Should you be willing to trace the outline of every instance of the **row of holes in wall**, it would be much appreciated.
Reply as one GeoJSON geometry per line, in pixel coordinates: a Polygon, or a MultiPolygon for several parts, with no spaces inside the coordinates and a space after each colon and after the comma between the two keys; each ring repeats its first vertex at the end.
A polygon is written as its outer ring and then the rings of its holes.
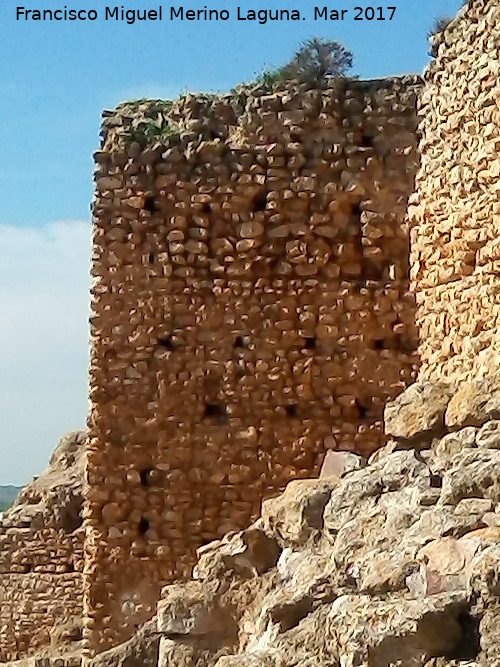
{"type": "MultiPolygon", "coordinates": [[[[360,201],[353,200],[350,204],[350,215],[358,224],[353,241],[362,255],[363,252],[362,246],[361,229],[362,226],[361,217],[362,210],[360,201]]],[[[379,281],[387,277],[387,273],[390,269],[392,262],[387,262],[381,265],[379,265],[371,261],[367,261],[366,269],[367,273],[366,279],[379,281]]],[[[249,207],[249,212],[254,212],[265,211],[267,204],[267,194],[264,189],[254,196],[249,207]]],[[[161,210],[159,204],[154,196],[150,195],[145,197],[144,204],[144,209],[153,214],[161,210]]],[[[201,213],[208,215],[212,212],[210,204],[206,203],[201,206],[201,213]]],[[[151,265],[155,264],[155,253],[149,252],[149,262],[151,265]]]]}
{"type": "MultiPolygon", "coordinates": [[[[248,211],[254,213],[266,210],[267,204],[267,191],[261,189],[251,200],[248,206],[248,211]]],[[[152,195],[147,195],[144,199],[144,210],[152,214],[160,212],[161,208],[156,197],[152,195]]],[[[361,201],[353,200],[355,201],[350,202],[350,212],[352,217],[358,219],[360,218],[362,212],[361,201]]],[[[202,214],[209,215],[212,213],[212,208],[210,204],[204,202],[199,209],[202,214]]]]}
{"type": "MultiPolygon", "coordinates": [[[[138,532],[142,537],[146,534],[150,527],[150,522],[146,517],[142,517],[139,522],[138,527],[138,532]]],[[[142,470],[141,469],[140,474],[141,484],[146,487],[150,485],[149,478],[154,469],[146,468],[142,470]]],[[[442,477],[439,475],[432,475],[430,480],[432,488],[442,488],[442,477]]]]}
{"type": "MultiPolygon", "coordinates": [[[[140,476],[141,484],[146,487],[150,486],[150,476],[154,469],[146,468],[140,471],[140,476]]],[[[150,522],[146,517],[142,517],[139,522],[138,527],[138,532],[142,537],[146,534],[150,527],[150,522]]],[[[442,488],[442,480],[441,476],[437,475],[432,475],[430,481],[432,488],[442,488]]]]}
{"type": "MultiPolygon", "coordinates": [[[[206,402],[204,409],[204,417],[214,419],[220,425],[228,423],[228,418],[226,409],[223,404],[212,402],[206,402]]],[[[355,405],[360,419],[365,419],[369,411],[369,408],[356,398],[355,401],[355,405]]],[[[298,405],[294,403],[290,403],[284,407],[286,415],[290,418],[298,418],[298,405]]]]}
{"type": "MultiPolygon", "coordinates": [[[[216,420],[221,425],[227,423],[227,417],[225,405],[206,401],[204,409],[204,417],[216,420]]],[[[172,336],[167,336],[159,339],[158,344],[162,347],[170,351],[175,350],[176,346],[172,336]]],[[[359,418],[363,419],[367,416],[369,409],[360,401],[356,398],[355,402],[358,412],[359,418]]],[[[234,349],[245,349],[247,346],[246,337],[240,336],[236,336],[234,343],[234,349]]],[[[285,408],[286,415],[291,418],[297,417],[298,410],[296,404],[288,404],[285,408]]],[[[304,349],[316,349],[316,337],[305,337],[304,349]]],[[[385,343],[383,339],[376,339],[373,343],[373,349],[377,350],[381,350],[385,348],[385,343]]]]}
{"type": "MultiPolygon", "coordinates": [[[[259,191],[252,199],[249,205],[249,212],[260,212],[265,210],[267,205],[267,191],[259,191]]],[[[152,195],[147,195],[144,200],[144,210],[152,214],[158,213],[161,209],[159,205],[156,197],[152,195]]],[[[201,205],[200,210],[201,213],[207,215],[211,214],[212,210],[210,204],[206,203],[201,205]]]]}
{"type": "MultiPolygon", "coordinates": [[[[170,351],[176,350],[177,345],[172,335],[166,335],[168,336],[163,336],[158,339],[158,346],[170,351]]],[[[389,345],[387,340],[382,338],[377,338],[370,343],[373,350],[382,351],[380,350],[389,349],[389,345]]],[[[243,336],[236,336],[233,345],[233,349],[248,349],[248,338],[243,336]]],[[[304,338],[304,344],[302,349],[307,349],[312,350],[317,348],[317,340],[315,336],[304,338]]],[[[404,349],[403,337],[399,336],[395,336],[395,340],[397,344],[397,349],[404,349]]]]}
{"type": "MultiPolygon", "coordinates": [[[[171,351],[177,347],[173,337],[170,335],[159,337],[158,342],[159,346],[171,351]]],[[[233,349],[248,349],[248,338],[244,336],[236,336],[233,345],[233,349]]],[[[315,349],[317,342],[316,337],[305,337],[303,349],[315,349]]],[[[375,348],[379,350],[383,348],[375,348]]]]}

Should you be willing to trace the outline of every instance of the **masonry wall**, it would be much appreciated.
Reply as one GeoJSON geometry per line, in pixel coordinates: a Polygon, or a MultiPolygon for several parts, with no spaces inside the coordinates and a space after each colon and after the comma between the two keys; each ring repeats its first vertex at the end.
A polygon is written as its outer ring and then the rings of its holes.
{"type": "Polygon", "coordinates": [[[59,637],[68,642],[81,640],[81,621],[83,614],[83,540],[84,534],[80,512],[83,499],[83,434],[71,434],[61,440],[48,471],[25,488],[12,508],[3,514],[0,520],[0,662],[14,660],[55,648],[59,637]]]}
{"type": "Polygon", "coordinates": [[[72,537],[63,537],[58,532],[48,529],[34,531],[30,528],[8,528],[5,524],[0,526],[0,661],[14,660],[39,651],[50,646],[55,628],[72,623],[83,616],[82,597],[83,543],[82,532],[72,537]]]}
{"type": "Polygon", "coordinates": [[[290,479],[318,474],[326,449],[351,449],[367,455],[382,444],[382,407],[412,381],[416,361],[413,301],[408,292],[408,233],[404,220],[417,166],[415,106],[421,80],[408,77],[383,81],[339,83],[323,92],[289,84],[273,94],[245,89],[224,97],[189,96],[175,103],[148,102],[122,106],[104,116],[102,147],[96,154],[94,224],[90,438],[88,444],[85,575],[85,637],[89,653],[99,651],[127,638],[138,624],[153,615],[162,585],[190,574],[197,546],[248,524],[258,512],[261,500],[283,488],[290,479]]]}
{"type": "Polygon", "coordinates": [[[436,58],[425,73],[426,87],[421,96],[420,110],[422,139],[420,143],[421,166],[409,214],[412,227],[411,271],[412,285],[418,306],[417,321],[420,336],[421,378],[463,379],[473,375],[484,365],[490,350],[497,345],[497,331],[500,324],[500,198],[500,108],[498,104],[500,93],[498,42],[499,33],[500,5],[494,1],[472,0],[441,36],[436,58]]]}

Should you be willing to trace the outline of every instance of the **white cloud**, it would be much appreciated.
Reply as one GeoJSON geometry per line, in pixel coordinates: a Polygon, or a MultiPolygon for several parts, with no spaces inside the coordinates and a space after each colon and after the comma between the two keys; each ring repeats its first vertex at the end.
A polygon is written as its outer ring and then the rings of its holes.
{"type": "Polygon", "coordinates": [[[42,227],[21,227],[0,223],[0,484],[22,484],[44,470],[51,453],[63,432],[84,428],[87,410],[88,331],[91,241],[91,227],[89,221],[53,222],[42,227]]]}

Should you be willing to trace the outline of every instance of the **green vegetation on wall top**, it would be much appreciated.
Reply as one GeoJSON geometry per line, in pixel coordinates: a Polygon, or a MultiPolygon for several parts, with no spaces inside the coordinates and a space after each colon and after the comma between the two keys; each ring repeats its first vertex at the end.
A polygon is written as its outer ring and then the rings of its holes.
{"type": "MultiPolygon", "coordinates": [[[[302,44],[293,57],[287,64],[274,70],[265,69],[254,79],[249,82],[241,84],[230,92],[237,102],[243,101],[245,92],[256,91],[263,93],[271,93],[280,83],[295,82],[317,88],[324,88],[333,80],[346,77],[348,71],[352,68],[353,54],[340,43],[315,37],[302,44]]],[[[117,109],[124,116],[130,115],[131,123],[124,138],[130,143],[135,142],[145,144],[168,141],[173,135],[178,134],[179,129],[169,116],[174,102],[170,100],[149,100],[141,99],[120,104],[117,109]]]]}
{"type": "Polygon", "coordinates": [[[266,85],[271,88],[277,83],[283,81],[295,81],[319,88],[324,87],[331,79],[344,78],[353,65],[353,54],[337,41],[330,41],[315,37],[302,44],[293,57],[286,65],[273,71],[265,70],[257,79],[258,83],[266,85]]]}

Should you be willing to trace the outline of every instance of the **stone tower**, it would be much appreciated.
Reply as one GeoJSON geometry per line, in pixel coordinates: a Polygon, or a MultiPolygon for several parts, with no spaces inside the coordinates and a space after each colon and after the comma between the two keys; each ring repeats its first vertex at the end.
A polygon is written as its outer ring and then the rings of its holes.
{"type": "Polygon", "coordinates": [[[317,475],[327,448],[343,448],[368,454],[382,444],[382,406],[411,382],[416,359],[413,302],[408,292],[409,239],[404,217],[416,170],[416,97],[421,86],[418,76],[369,82],[341,82],[323,91],[289,84],[273,92],[245,89],[225,97],[189,96],[175,103],[154,102],[125,105],[104,116],[102,148],[96,154],[96,194],[94,208],[91,395],[85,558],[85,633],[89,652],[99,651],[128,638],[137,625],[153,615],[162,585],[190,573],[198,546],[248,524],[258,511],[261,499],[280,491],[291,479],[317,475]]]}

